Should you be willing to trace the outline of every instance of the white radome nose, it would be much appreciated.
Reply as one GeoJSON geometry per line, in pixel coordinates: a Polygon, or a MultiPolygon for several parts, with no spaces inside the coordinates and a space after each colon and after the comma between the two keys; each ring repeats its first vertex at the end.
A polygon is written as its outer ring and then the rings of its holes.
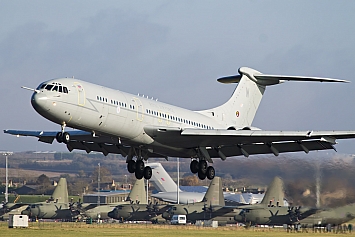
{"type": "Polygon", "coordinates": [[[34,109],[40,114],[42,114],[42,112],[47,111],[49,110],[47,101],[48,99],[45,93],[41,92],[40,93],[34,92],[31,99],[31,103],[34,109]]]}

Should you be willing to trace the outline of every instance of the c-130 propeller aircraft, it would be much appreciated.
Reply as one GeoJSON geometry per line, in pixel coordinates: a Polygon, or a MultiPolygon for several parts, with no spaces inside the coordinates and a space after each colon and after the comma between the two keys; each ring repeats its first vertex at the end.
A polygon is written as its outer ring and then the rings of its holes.
{"type": "Polygon", "coordinates": [[[149,158],[160,158],[176,157],[192,159],[190,167],[192,173],[197,173],[200,179],[213,179],[215,175],[215,169],[207,163],[213,163],[212,158],[219,158],[224,160],[228,157],[242,155],[246,157],[256,154],[273,154],[278,157],[279,153],[302,151],[306,153],[313,150],[333,149],[337,139],[355,138],[355,131],[264,131],[251,126],[266,87],[289,81],[348,82],[343,80],[326,78],[273,75],[263,74],[251,68],[241,67],[238,75],[224,77],[217,80],[223,83],[239,83],[228,101],[217,107],[200,111],[193,111],[87,82],[72,78],[62,78],[49,80],[42,83],[35,89],[22,87],[33,91],[31,102],[33,107],[40,115],[53,122],[61,125],[61,130],[57,132],[35,131],[3,130],[7,133],[20,136],[36,136],[41,142],[52,143],[55,138],[60,143],[65,143],[69,151],[76,149],[83,150],[87,152],[96,151],[101,152],[105,155],[111,153],[120,154],[126,158],[127,168],[130,173],[135,173],[136,179],[150,179],[152,174],[151,168],[143,163],[149,158]],[[77,130],[65,131],[65,127],[70,127],[77,130]]]}

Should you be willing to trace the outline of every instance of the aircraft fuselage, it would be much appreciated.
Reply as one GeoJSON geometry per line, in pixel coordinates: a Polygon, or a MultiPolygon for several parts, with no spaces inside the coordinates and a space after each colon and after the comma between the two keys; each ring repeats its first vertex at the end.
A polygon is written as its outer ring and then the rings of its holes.
{"type": "Polygon", "coordinates": [[[227,125],[219,124],[213,119],[203,114],[156,101],[156,100],[130,94],[116,90],[75,79],[65,78],[44,81],[32,96],[31,102],[35,110],[44,117],[55,123],[69,127],[90,132],[94,135],[98,136],[103,135],[110,137],[112,142],[120,143],[128,145],[143,145],[148,149],[152,149],[157,153],[162,153],[168,156],[175,157],[191,157],[195,155],[194,152],[176,147],[169,147],[159,144],[150,136],[145,133],[144,127],[148,125],[151,126],[210,129],[219,128],[226,128],[227,125]],[[56,85],[58,89],[52,90],[56,85]],[[65,86],[67,92],[63,92],[65,86]]]}

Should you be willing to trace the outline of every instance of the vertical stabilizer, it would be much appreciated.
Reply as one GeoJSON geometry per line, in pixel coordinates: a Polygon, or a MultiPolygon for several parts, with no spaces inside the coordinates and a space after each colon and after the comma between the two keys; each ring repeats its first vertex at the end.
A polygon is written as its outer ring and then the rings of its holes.
{"type": "Polygon", "coordinates": [[[261,204],[273,206],[284,206],[284,191],[283,182],[280,177],[275,177],[270,185],[269,185],[264,197],[262,201],[261,200],[261,204]]]}
{"type": "Polygon", "coordinates": [[[58,202],[59,203],[69,203],[68,193],[67,184],[66,178],[60,178],[60,179],[56,187],[53,192],[52,196],[53,200],[58,202]]]}
{"type": "MultiPolygon", "coordinates": [[[[153,181],[154,186],[158,191],[159,192],[176,192],[177,190],[177,186],[176,184],[160,163],[149,163],[150,168],[151,166],[152,172],[152,176],[150,180],[152,183],[153,181]]],[[[179,191],[181,191],[180,188],[179,191]]]]}
{"type": "Polygon", "coordinates": [[[260,103],[266,87],[267,86],[257,83],[257,81],[252,75],[256,73],[261,73],[252,69],[243,67],[239,69],[240,75],[223,78],[219,79],[220,82],[225,83],[238,83],[238,84],[229,100],[225,103],[218,107],[202,111],[197,111],[215,119],[219,123],[227,128],[242,129],[247,127],[250,128],[260,103]]]}
{"type": "Polygon", "coordinates": [[[203,199],[203,202],[206,202],[207,205],[214,205],[225,206],[224,196],[223,193],[222,186],[222,182],[220,177],[215,177],[211,182],[207,191],[203,199]]]}
{"type": "Polygon", "coordinates": [[[134,203],[147,204],[146,193],[144,181],[144,179],[137,179],[130,193],[127,198],[127,201],[133,201],[134,203]]]}

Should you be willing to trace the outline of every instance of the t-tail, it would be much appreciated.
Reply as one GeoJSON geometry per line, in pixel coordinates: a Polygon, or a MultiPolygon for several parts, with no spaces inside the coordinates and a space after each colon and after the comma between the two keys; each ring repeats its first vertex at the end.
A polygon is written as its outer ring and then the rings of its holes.
{"type": "Polygon", "coordinates": [[[219,78],[218,81],[222,83],[239,83],[228,101],[222,105],[214,108],[202,111],[197,111],[199,112],[213,118],[227,129],[252,129],[252,124],[257,110],[260,104],[263,95],[267,86],[280,84],[286,81],[306,81],[329,82],[347,82],[349,81],[327,78],[295,76],[271,75],[263,74],[253,69],[245,67],[242,67],[238,70],[240,75],[236,75],[219,78]]]}
{"type": "Polygon", "coordinates": [[[52,197],[55,202],[60,203],[69,203],[68,192],[67,186],[67,182],[66,178],[60,178],[59,182],[58,182],[56,187],[53,192],[52,197]]]}
{"type": "Polygon", "coordinates": [[[276,176],[268,187],[263,199],[260,204],[271,206],[284,206],[284,186],[283,182],[280,177],[278,177],[276,176]]]}
{"type": "Polygon", "coordinates": [[[215,177],[211,182],[207,191],[203,199],[203,202],[206,202],[207,205],[214,205],[225,206],[225,202],[223,192],[222,186],[222,182],[220,177],[215,177]]]}
{"type": "Polygon", "coordinates": [[[145,188],[144,179],[137,179],[129,195],[128,196],[126,201],[129,201],[135,203],[143,204],[147,204],[146,192],[145,188]]]}

